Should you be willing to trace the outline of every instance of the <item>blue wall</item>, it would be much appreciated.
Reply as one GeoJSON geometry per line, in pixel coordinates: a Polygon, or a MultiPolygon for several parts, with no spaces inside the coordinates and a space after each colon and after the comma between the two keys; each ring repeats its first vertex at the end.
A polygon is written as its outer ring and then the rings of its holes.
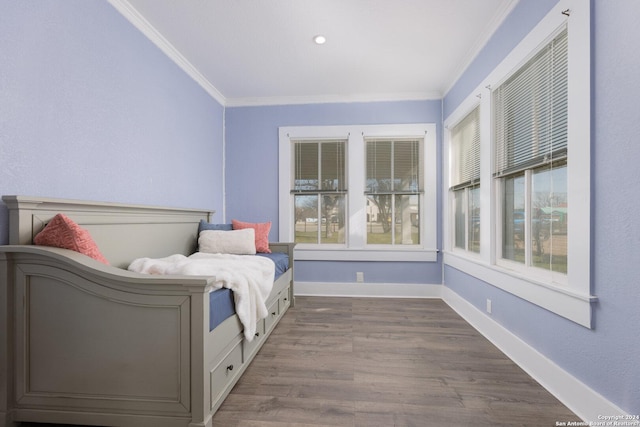
{"type": "MultiPolygon", "coordinates": [[[[272,221],[271,240],[278,240],[278,128],[284,126],[396,124],[421,123],[436,123],[441,136],[441,101],[433,101],[419,101],[323,104],[226,108],[226,115],[226,206],[227,220],[236,219],[261,222],[272,221]]],[[[367,282],[390,283],[441,283],[441,264],[437,262],[424,263],[416,262],[398,263],[362,262],[325,262],[308,261],[296,263],[296,280],[314,282],[355,282],[356,271],[364,272],[367,282]]],[[[441,138],[438,136],[438,158],[441,154],[441,138]]],[[[438,234],[438,248],[441,240],[438,234]]],[[[438,179],[438,189],[441,183],[438,179]]],[[[440,207],[440,193],[438,203],[440,207]]]]}
{"type": "MultiPolygon", "coordinates": [[[[37,1],[1,1],[0,7],[0,194],[16,194],[185,207],[221,209],[223,196],[222,183],[223,108],[105,0],[37,1]]],[[[0,202],[0,244],[8,243],[7,208],[0,202]]]]}
{"type": "MultiPolygon", "coordinates": [[[[599,299],[594,311],[594,329],[590,330],[549,312],[449,267],[444,268],[445,285],[483,311],[486,298],[492,299],[492,318],[577,378],[630,414],[640,414],[640,292],[637,284],[640,273],[640,199],[638,195],[640,151],[640,117],[638,103],[640,96],[640,56],[636,53],[640,32],[636,20],[640,13],[640,3],[635,0],[621,0],[614,2],[594,0],[592,12],[593,133],[592,138],[592,226],[593,246],[591,263],[593,292],[599,299]]],[[[444,100],[445,117],[492,69],[488,64],[495,66],[556,2],[552,1],[520,0],[519,4],[495,36],[510,42],[492,40],[444,100]]]]}

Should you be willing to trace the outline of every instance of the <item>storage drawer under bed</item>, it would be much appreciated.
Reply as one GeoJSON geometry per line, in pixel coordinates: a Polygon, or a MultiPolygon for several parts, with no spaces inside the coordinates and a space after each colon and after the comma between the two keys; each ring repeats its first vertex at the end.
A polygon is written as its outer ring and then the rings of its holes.
{"type": "Polygon", "coordinates": [[[254,337],[252,341],[243,340],[243,361],[246,362],[250,359],[257,350],[261,343],[264,339],[265,335],[265,322],[263,318],[262,320],[258,321],[256,325],[256,332],[254,337]]]}
{"type": "Polygon", "coordinates": [[[286,287],[288,288],[283,289],[280,294],[279,297],[279,310],[280,314],[285,312],[286,310],[290,305],[290,287],[286,287]]]}
{"type": "Polygon", "coordinates": [[[218,402],[222,393],[224,393],[227,387],[240,372],[243,363],[242,344],[241,346],[242,340],[238,340],[228,353],[216,367],[210,372],[211,406],[218,402]]]}
{"type": "Polygon", "coordinates": [[[268,313],[266,318],[264,319],[265,323],[265,333],[269,333],[278,317],[279,313],[279,298],[276,298],[268,307],[268,313]]]}

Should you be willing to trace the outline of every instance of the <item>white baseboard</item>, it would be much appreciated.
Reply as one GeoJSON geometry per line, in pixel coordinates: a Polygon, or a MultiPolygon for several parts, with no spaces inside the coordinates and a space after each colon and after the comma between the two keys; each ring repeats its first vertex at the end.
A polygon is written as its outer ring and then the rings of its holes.
{"type": "Polygon", "coordinates": [[[626,415],[624,411],[558,366],[552,361],[539,352],[447,287],[443,286],[441,291],[442,299],[462,317],[504,353],[585,422],[597,423],[603,421],[602,416],[626,415]]]}
{"type": "Polygon", "coordinates": [[[354,283],[304,282],[296,281],[294,288],[296,296],[329,296],[352,297],[374,297],[397,298],[441,298],[441,290],[443,286],[439,284],[410,284],[394,283],[390,284],[382,283],[354,283]]]}

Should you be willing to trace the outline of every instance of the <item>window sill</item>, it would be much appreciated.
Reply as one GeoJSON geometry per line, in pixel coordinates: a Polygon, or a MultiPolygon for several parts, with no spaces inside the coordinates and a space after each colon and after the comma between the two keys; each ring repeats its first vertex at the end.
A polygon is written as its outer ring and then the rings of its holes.
{"type": "Polygon", "coordinates": [[[496,265],[489,265],[483,261],[451,252],[444,252],[444,264],[454,268],[523,299],[588,328],[592,328],[591,304],[597,301],[597,297],[587,294],[579,293],[565,287],[542,282],[496,265]]]}
{"type": "Polygon", "coordinates": [[[304,247],[297,244],[294,257],[296,261],[302,260],[325,261],[386,261],[395,262],[399,261],[406,262],[436,262],[438,255],[438,249],[369,249],[330,248],[304,247]]]}

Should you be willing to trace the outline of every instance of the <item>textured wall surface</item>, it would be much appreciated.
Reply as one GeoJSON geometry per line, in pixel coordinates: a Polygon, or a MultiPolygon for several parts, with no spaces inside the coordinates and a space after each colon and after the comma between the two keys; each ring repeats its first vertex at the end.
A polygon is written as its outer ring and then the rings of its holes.
{"type": "MultiPolygon", "coordinates": [[[[436,123],[438,128],[437,155],[441,156],[441,101],[376,102],[249,107],[226,108],[226,171],[227,207],[226,212],[228,220],[245,218],[250,221],[273,221],[271,240],[278,240],[278,127],[286,126],[377,124],[436,123]]],[[[355,271],[364,271],[366,281],[398,283],[441,283],[441,263],[383,263],[325,262],[307,261],[296,263],[296,280],[316,282],[326,281],[335,282],[355,282],[355,271]],[[402,274],[397,274],[398,265],[402,265],[402,274]]],[[[440,206],[440,192],[438,192],[438,206],[440,206]]],[[[441,183],[439,178],[436,184],[439,188],[441,183]]],[[[438,231],[438,242],[442,241],[438,231]]]]}
{"type": "MultiPolygon", "coordinates": [[[[223,108],[193,81],[141,33],[105,1],[27,1],[0,3],[0,154],[0,194],[18,194],[145,204],[222,209],[222,181],[223,108]]],[[[6,207],[0,202],[0,244],[7,242],[6,207]]]]}

